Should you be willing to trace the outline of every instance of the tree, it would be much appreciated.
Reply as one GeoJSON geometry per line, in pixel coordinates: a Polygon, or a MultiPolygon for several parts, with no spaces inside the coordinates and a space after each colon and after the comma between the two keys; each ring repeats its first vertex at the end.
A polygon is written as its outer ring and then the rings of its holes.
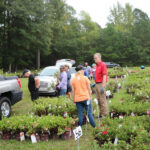
{"type": "Polygon", "coordinates": [[[48,27],[50,23],[49,22],[49,18],[46,13],[47,9],[45,9],[45,5],[42,0],[25,0],[27,1],[13,0],[9,1],[5,0],[5,8],[6,10],[4,24],[4,35],[6,43],[6,47],[4,48],[3,63],[4,69],[7,69],[9,64],[10,68],[12,66],[16,69],[19,65],[19,68],[23,67],[23,68],[28,66],[35,67],[34,64],[36,53],[38,50],[44,53],[48,51],[49,50],[50,40],[50,28],[48,27]]]}
{"type": "Polygon", "coordinates": [[[122,7],[120,3],[117,3],[117,6],[115,6],[110,10],[110,14],[108,18],[109,22],[109,23],[114,25],[115,30],[123,32],[130,32],[132,30],[133,26],[134,17],[133,16],[133,9],[131,5],[127,3],[125,6],[126,7],[122,7]]]}
{"type": "Polygon", "coordinates": [[[149,59],[150,61],[150,20],[147,14],[142,11],[138,9],[135,9],[133,13],[134,15],[134,29],[132,31],[133,36],[137,39],[138,39],[139,43],[141,47],[140,51],[140,55],[139,64],[143,64],[147,65],[150,64],[149,59]]]}

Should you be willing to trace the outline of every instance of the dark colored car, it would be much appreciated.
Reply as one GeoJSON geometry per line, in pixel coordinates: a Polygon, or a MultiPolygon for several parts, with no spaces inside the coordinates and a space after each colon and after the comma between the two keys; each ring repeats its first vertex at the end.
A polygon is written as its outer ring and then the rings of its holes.
{"type": "Polygon", "coordinates": [[[120,65],[112,62],[105,62],[105,63],[107,66],[107,68],[120,67],[120,65]]]}

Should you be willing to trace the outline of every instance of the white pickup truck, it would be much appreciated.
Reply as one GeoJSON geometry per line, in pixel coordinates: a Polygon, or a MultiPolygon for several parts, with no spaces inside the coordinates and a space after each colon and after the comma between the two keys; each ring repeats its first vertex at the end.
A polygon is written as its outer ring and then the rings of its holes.
{"type": "Polygon", "coordinates": [[[0,74],[0,119],[1,117],[1,116],[8,117],[11,115],[11,106],[13,105],[22,99],[21,83],[19,78],[17,77],[2,77],[0,74]]]}

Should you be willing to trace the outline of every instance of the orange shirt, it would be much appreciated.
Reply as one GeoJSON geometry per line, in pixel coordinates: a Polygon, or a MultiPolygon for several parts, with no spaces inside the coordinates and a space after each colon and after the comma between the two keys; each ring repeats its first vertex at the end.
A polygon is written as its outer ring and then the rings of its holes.
{"type": "Polygon", "coordinates": [[[90,99],[90,96],[88,91],[88,87],[90,83],[89,79],[85,76],[83,75],[76,75],[71,81],[71,85],[74,89],[74,93],[75,97],[74,102],[78,102],[90,99]]]}

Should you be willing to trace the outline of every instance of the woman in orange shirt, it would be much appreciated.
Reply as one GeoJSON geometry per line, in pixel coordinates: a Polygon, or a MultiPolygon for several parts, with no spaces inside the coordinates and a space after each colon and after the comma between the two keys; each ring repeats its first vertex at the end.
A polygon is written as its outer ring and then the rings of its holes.
{"type": "Polygon", "coordinates": [[[88,78],[85,76],[84,75],[84,67],[81,65],[79,65],[76,69],[77,72],[75,76],[72,80],[71,82],[73,98],[74,103],[76,103],[76,105],[78,112],[78,116],[79,120],[78,125],[81,126],[82,126],[84,114],[83,109],[84,111],[84,107],[88,115],[89,120],[92,126],[94,127],[96,126],[93,115],[92,114],[92,107],[91,100],[92,94],[90,86],[90,82],[88,78]]]}

